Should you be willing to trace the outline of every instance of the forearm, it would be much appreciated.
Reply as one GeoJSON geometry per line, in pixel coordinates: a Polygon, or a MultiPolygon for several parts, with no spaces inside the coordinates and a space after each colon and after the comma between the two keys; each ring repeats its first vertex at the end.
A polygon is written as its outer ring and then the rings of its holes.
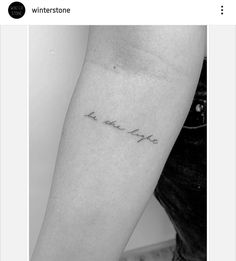
{"type": "MultiPolygon", "coordinates": [[[[164,164],[187,114],[198,78],[201,61],[189,61],[192,67],[185,71],[179,71],[162,60],[171,59],[168,55],[155,58],[144,55],[139,59],[155,63],[155,69],[140,66],[136,61],[137,52],[135,48],[134,61],[117,53],[108,59],[103,60],[99,56],[102,52],[96,53],[96,44],[90,47],[82,73],[71,102],[64,126],[51,192],[44,224],[33,257],[33,261],[62,260],[117,261],[123,249],[157,182],[164,164]]],[[[177,53],[179,61],[182,67],[181,54],[177,53]]]]}

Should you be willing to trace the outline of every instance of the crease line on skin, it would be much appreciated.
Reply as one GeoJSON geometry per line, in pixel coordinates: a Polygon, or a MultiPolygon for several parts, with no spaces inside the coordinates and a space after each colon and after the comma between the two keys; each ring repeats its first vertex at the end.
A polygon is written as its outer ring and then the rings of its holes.
{"type": "MultiPolygon", "coordinates": [[[[129,71],[133,73],[134,75],[139,76],[144,75],[146,78],[147,76],[156,80],[161,81],[170,82],[169,78],[167,77],[171,74],[169,73],[165,73],[164,75],[163,71],[159,70],[156,71],[158,72],[151,72],[147,70],[146,71],[142,70],[136,70],[138,71],[131,70],[127,70],[123,69],[123,66],[118,64],[119,63],[110,63],[112,64],[105,63],[101,63],[96,60],[97,59],[92,59],[91,56],[88,60],[88,58],[85,59],[85,63],[89,64],[90,63],[95,65],[100,66],[105,69],[114,73],[120,74],[118,73],[120,72],[116,69],[119,69],[124,72],[128,74],[129,71]]],[[[167,71],[169,71],[168,68],[167,71]]]]}
{"type": "Polygon", "coordinates": [[[123,49],[127,48],[128,49],[129,47],[135,50],[144,54],[144,55],[146,54],[154,58],[153,61],[161,61],[164,66],[165,64],[166,68],[170,68],[174,71],[181,74],[185,75],[185,74],[182,69],[181,71],[178,66],[176,66],[172,63],[168,60],[170,59],[166,59],[159,53],[157,54],[144,48],[141,48],[137,46],[133,43],[129,43],[129,45],[124,39],[120,40],[122,41],[126,44],[123,45],[127,47],[123,48],[123,49]]]}
{"type": "MultiPolygon", "coordinates": [[[[179,74],[182,77],[188,77],[188,74],[182,70],[177,66],[165,59],[159,54],[157,55],[152,52],[146,50],[138,47],[133,44],[126,44],[125,40],[121,40],[125,43],[123,48],[115,47],[114,50],[114,55],[110,58],[110,62],[104,62],[100,63],[98,59],[94,58],[93,59],[93,55],[89,55],[85,58],[85,62],[94,64],[102,67],[114,73],[119,73],[119,69],[125,72],[131,72],[135,75],[142,76],[140,75],[148,76],[155,79],[159,81],[163,81],[170,82],[174,81],[173,74],[173,72],[177,73],[175,79],[179,74]],[[137,52],[133,55],[136,60],[138,60],[138,51],[143,56],[142,61],[146,63],[140,63],[142,65],[136,65],[136,61],[133,66],[129,66],[129,61],[128,63],[122,62],[122,56],[118,53],[123,53],[125,58],[127,52],[128,54],[130,48],[132,54],[132,49],[137,52]],[[146,68],[142,66],[143,64],[147,65],[146,68]],[[157,68],[163,66],[162,70],[157,68]],[[151,63],[154,66],[150,66],[151,63]],[[172,80],[169,78],[173,78],[172,80]]],[[[96,49],[91,50],[91,54],[96,53],[96,49]]]]}

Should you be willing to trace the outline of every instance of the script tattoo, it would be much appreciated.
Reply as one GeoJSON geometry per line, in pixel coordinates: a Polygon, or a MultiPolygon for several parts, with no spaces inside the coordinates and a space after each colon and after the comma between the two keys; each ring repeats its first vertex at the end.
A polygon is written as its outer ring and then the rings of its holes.
{"type": "Polygon", "coordinates": [[[139,143],[145,141],[149,142],[152,144],[158,144],[158,139],[154,138],[153,135],[153,134],[148,135],[144,135],[139,128],[133,129],[128,129],[123,126],[122,126],[115,120],[98,120],[98,118],[94,111],[87,114],[85,114],[84,117],[86,117],[94,121],[100,122],[102,124],[106,125],[115,129],[121,132],[123,132],[131,136],[133,136],[137,138],[137,143],[139,143]]]}

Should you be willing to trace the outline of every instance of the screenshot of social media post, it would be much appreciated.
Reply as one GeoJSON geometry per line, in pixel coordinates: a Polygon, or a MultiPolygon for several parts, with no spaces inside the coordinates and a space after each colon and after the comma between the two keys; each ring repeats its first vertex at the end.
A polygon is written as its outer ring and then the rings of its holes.
{"type": "Polygon", "coordinates": [[[235,219],[236,181],[235,177],[236,123],[236,76],[236,27],[231,4],[222,3],[208,6],[200,18],[197,14],[201,7],[186,5],[188,13],[182,11],[182,16],[167,14],[168,6],[164,5],[156,11],[160,16],[153,20],[154,9],[140,4],[132,16],[135,7],[127,3],[126,8],[117,5],[116,10],[123,10],[123,15],[118,16],[111,4],[105,3],[105,10],[102,3],[94,3],[93,9],[70,1],[61,3],[40,1],[33,2],[5,2],[2,9],[1,34],[1,116],[1,195],[1,260],[52,261],[179,261],[234,260],[236,229],[235,219]],[[94,9],[104,11],[94,16],[94,9]],[[147,17],[139,17],[145,11],[147,17]]]}

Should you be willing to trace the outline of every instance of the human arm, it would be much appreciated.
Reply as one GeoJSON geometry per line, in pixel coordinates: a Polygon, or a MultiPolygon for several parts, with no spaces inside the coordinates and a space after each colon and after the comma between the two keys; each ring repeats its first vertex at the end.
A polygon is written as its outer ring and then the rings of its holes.
{"type": "Polygon", "coordinates": [[[162,168],[187,115],[198,80],[204,51],[204,29],[200,27],[178,27],[95,27],[91,29],[88,50],[84,66],[67,114],[62,137],[50,196],[45,219],[33,257],[33,261],[46,260],[53,260],[114,261],[118,259],[159,178],[162,168]]]}

